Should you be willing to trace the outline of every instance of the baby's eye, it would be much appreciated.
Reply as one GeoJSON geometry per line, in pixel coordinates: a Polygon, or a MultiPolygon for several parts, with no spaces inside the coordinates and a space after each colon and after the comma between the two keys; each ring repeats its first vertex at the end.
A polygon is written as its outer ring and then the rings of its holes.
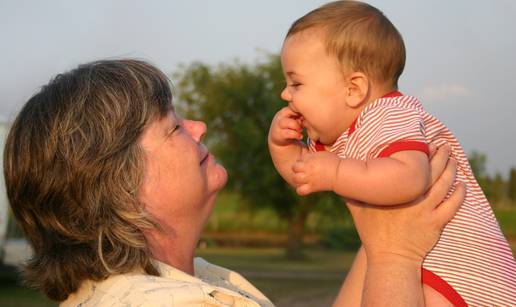
{"type": "Polygon", "coordinates": [[[294,82],[290,84],[290,86],[296,88],[300,86],[302,84],[298,82],[294,82]]]}

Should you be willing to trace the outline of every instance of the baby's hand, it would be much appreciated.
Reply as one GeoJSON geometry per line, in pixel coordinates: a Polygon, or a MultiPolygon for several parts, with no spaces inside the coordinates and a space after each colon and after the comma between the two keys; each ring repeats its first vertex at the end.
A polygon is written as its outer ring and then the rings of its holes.
{"type": "Polygon", "coordinates": [[[284,107],[276,113],[272,121],[268,137],[269,143],[278,146],[284,146],[292,144],[293,141],[300,141],[303,137],[302,132],[302,128],[301,124],[300,115],[288,107],[284,107]]]}
{"type": "Polygon", "coordinates": [[[313,153],[309,153],[302,156],[300,160],[295,163],[292,168],[294,175],[294,181],[297,185],[296,192],[300,195],[307,195],[314,192],[325,191],[332,191],[334,188],[336,177],[338,166],[339,168],[340,159],[336,154],[329,152],[317,152],[313,153]]]}

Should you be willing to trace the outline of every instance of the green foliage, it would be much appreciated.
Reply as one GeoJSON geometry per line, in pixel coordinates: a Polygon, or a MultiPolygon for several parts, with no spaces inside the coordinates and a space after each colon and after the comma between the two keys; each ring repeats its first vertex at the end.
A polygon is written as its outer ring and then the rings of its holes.
{"type": "Polygon", "coordinates": [[[486,166],[487,158],[485,154],[475,151],[474,151],[469,155],[468,159],[472,170],[475,175],[476,176],[482,178],[487,176],[486,170],[486,166]]]}
{"type": "Polygon", "coordinates": [[[493,203],[498,203],[502,201],[507,197],[507,193],[505,181],[500,173],[496,173],[495,177],[491,180],[490,181],[490,198],[489,200],[493,203]]]}
{"type": "Polygon", "coordinates": [[[222,191],[218,196],[216,206],[205,227],[206,232],[225,233],[285,233],[286,229],[286,224],[284,219],[280,219],[276,213],[270,207],[256,208],[249,208],[241,197],[237,194],[226,191],[222,191]]]}
{"type": "Polygon", "coordinates": [[[478,182],[493,207],[512,207],[516,206],[516,168],[511,168],[507,181],[498,171],[493,178],[486,171],[486,165],[487,159],[486,155],[475,151],[473,151],[469,156],[468,160],[475,176],[478,182]]]}
{"type": "Polygon", "coordinates": [[[476,151],[473,151],[468,158],[470,165],[474,175],[485,194],[489,199],[491,194],[490,190],[491,186],[490,185],[490,179],[486,171],[486,166],[487,158],[485,154],[480,153],[476,151]]]}
{"type": "Polygon", "coordinates": [[[508,198],[514,203],[516,203],[516,168],[512,167],[509,174],[508,187],[508,198]]]}
{"type": "Polygon", "coordinates": [[[329,249],[346,250],[357,250],[360,246],[361,242],[357,233],[355,227],[351,227],[343,225],[329,229],[323,235],[321,239],[323,245],[329,249]]]}
{"type": "Polygon", "coordinates": [[[500,227],[505,236],[512,240],[513,249],[516,248],[516,206],[511,208],[498,208],[494,210],[494,212],[500,225],[500,227]]]}

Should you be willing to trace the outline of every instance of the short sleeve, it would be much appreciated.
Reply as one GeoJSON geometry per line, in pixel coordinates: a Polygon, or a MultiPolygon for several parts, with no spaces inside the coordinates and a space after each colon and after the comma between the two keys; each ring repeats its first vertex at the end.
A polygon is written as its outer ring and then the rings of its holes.
{"type": "Polygon", "coordinates": [[[405,108],[398,106],[383,106],[369,110],[366,115],[361,120],[360,124],[361,128],[356,131],[359,135],[360,145],[366,152],[367,159],[371,159],[383,157],[387,157],[399,151],[412,150],[422,151],[428,155],[429,151],[428,144],[425,137],[425,127],[421,111],[415,108],[405,108]]]}

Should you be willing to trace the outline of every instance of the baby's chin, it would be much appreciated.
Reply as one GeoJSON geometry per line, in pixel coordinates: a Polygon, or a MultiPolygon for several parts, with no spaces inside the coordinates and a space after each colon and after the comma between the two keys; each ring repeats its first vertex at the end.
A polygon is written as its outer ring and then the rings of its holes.
{"type": "Polygon", "coordinates": [[[319,139],[320,137],[318,133],[310,129],[306,129],[308,130],[306,132],[311,141],[315,142],[319,141],[319,139]]]}
{"type": "Polygon", "coordinates": [[[336,141],[336,139],[328,139],[328,137],[321,137],[319,134],[315,133],[313,135],[314,137],[311,136],[310,133],[307,133],[310,138],[313,142],[318,142],[323,145],[328,146],[332,146],[336,141]]]}
{"type": "Polygon", "coordinates": [[[317,132],[311,129],[307,129],[307,134],[311,141],[316,142],[318,142],[324,145],[329,146],[333,145],[336,141],[336,139],[334,139],[328,136],[329,135],[323,136],[321,136],[320,133],[317,132]]]}

